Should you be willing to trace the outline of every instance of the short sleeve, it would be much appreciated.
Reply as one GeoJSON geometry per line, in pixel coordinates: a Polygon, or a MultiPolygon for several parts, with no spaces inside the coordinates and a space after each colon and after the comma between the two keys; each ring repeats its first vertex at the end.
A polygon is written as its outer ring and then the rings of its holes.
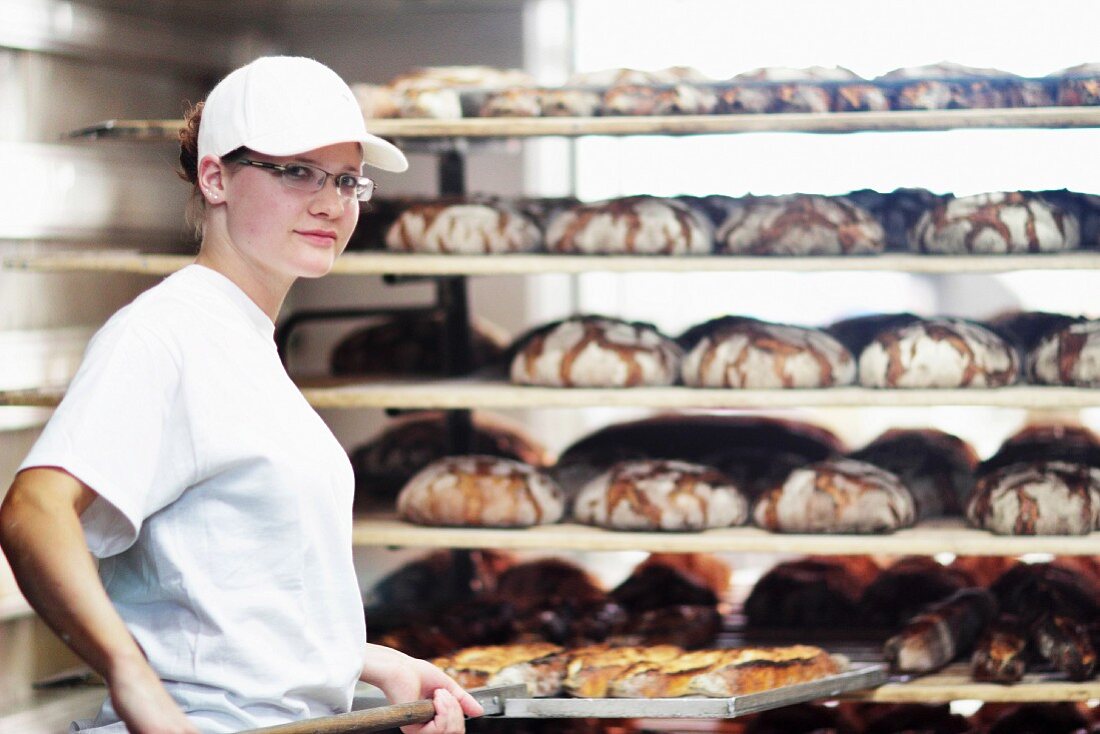
{"type": "Polygon", "coordinates": [[[181,396],[182,375],[179,362],[163,337],[144,324],[138,323],[123,310],[109,321],[90,342],[77,373],[63,399],[20,468],[57,467],[73,475],[96,492],[98,497],[80,518],[92,553],[101,558],[122,552],[135,542],[145,519],[179,497],[189,484],[194,470],[193,449],[181,396]]]}

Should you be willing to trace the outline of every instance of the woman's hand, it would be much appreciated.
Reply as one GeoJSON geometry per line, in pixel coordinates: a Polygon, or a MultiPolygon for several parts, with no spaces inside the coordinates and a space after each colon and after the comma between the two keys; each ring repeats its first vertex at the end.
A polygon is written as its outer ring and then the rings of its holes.
{"type": "Polygon", "coordinates": [[[404,726],[401,730],[406,734],[460,734],[465,731],[465,716],[481,716],[485,711],[476,700],[441,670],[427,661],[414,658],[393,649],[367,643],[364,654],[364,663],[360,679],[379,687],[391,703],[402,703],[428,698],[433,700],[435,707],[435,718],[426,724],[404,726]]]}
{"type": "Polygon", "coordinates": [[[131,734],[200,734],[199,730],[189,722],[177,704],[169,695],[151,667],[142,659],[115,664],[107,679],[111,700],[116,712],[125,723],[131,734]]]}

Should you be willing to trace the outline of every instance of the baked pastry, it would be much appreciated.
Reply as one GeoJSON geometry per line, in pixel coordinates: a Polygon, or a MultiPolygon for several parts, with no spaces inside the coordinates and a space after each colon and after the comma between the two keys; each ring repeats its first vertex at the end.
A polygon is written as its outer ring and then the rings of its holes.
{"type": "Polygon", "coordinates": [[[860,615],[859,603],[865,589],[879,573],[879,566],[868,556],[812,556],[777,564],[758,579],[744,604],[747,626],[751,628],[814,629],[849,627],[860,615]]]}
{"type": "Polygon", "coordinates": [[[922,519],[961,514],[972,489],[978,461],[977,454],[970,445],[953,435],[934,429],[896,429],[887,431],[862,449],[851,454],[852,458],[873,464],[898,476],[910,490],[916,503],[918,517],[922,519]]]}
{"type": "Polygon", "coordinates": [[[714,320],[691,330],[682,340],[693,342],[682,362],[682,379],[685,384],[694,387],[727,388],[817,388],[851,384],[854,380],[856,371],[854,358],[841,344],[824,332],[807,328],[769,323],[741,317],[728,317],[714,320]]]}
{"type": "Polygon", "coordinates": [[[897,630],[926,606],[943,600],[959,590],[975,585],[971,576],[959,569],[941,564],[928,556],[908,556],[900,559],[882,571],[865,589],[859,605],[864,621],[872,627],[889,630],[897,630]]]}
{"type": "Polygon", "coordinates": [[[649,115],[702,115],[714,113],[718,103],[717,95],[709,88],[680,83],[669,87],[658,87],[639,85],[621,85],[610,88],[604,93],[600,106],[600,114],[609,116],[624,115],[644,116],[649,115]]]}
{"type": "Polygon", "coordinates": [[[687,689],[688,694],[716,697],[731,697],[810,681],[843,672],[846,667],[846,662],[817,647],[806,645],[793,645],[785,647],[763,648],[738,648],[722,651],[722,658],[707,670],[693,675],[687,689]]]}
{"type": "MultiPolygon", "coordinates": [[[[371,320],[367,325],[351,332],[337,343],[329,359],[332,375],[440,375],[445,371],[440,356],[446,332],[444,316],[441,312],[394,312],[371,320]]],[[[473,319],[470,325],[470,369],[478,369],[501,359],[509,342],[509,336],[498,326],[482,319],[473,319]]]]}
{"type": "Polygon", "coordinates": [[[444,658],[438,658],[432,662],[465,688],[525,684],[531,696],[552,696],[560,693],[566,662],[563,648],[549,643],[533,643],[507,645],[468,647],[444,658]]]}
{"type": "Polygon", "coordinates": [[[676,343],[661,334],[652,325],[595,316],[582,316],[551,323],[532,332],[519,340],[511,364],[511,380],[518,384],[558,387],[625,387],[670,385],[675,382],[678,375],[682,353],[676,343]]]}
{"type": "Polygon", "coordinates": [[[869,213],[842,197],[828,197],[812,195],[792,195],[779,197],[763,197],[742,200],[740,206],[733,208],[717,233],[718,252],[726,254],[761,255],[832,255],[881,253],[885,245],[885,234],[880,223],[869,213]]]}
{"type": "Polygon", "coordinates": [[[1015,383],[1018,372],[1018,358],[1014,349],[995,333],[977,324],[957,319],[944,318],[919,321],[881,331],[859,356],[859,383],[865,387],[888,388],[928,388],[1001,387],[1015,383]]]}
{"type": "Polygon", "coordinates": [[[583,204],[558,214],[550,220],[546,233],[546,247],[550,252],[580,254],[707,254],[712,251],[713,231],[709,221],[677,200],[649,196],[635,196],[588,204],[583,204]]]}
{"type": "Polygon", "coordinates": [[[792,471],[782,485],[762,495],[754,507],[753,515],[757,525],[771,531],[805,533],[876,533],[891,532],[912,525],[915,521],[915,508],[912,495],[897,476],[869,464],[849,459],[838,459],[821,462],[792,471]]]}
{"type": "Polygon", "coordinates": [[[1022,192],[982,194],[948,200],[937,205],[923,215],[912,230],[911,246],[914,251],[941,254],[987,254],[1055,252],[1076,249],[1080,244],[1080,224],[1076,215],[1039,196],[1022,192]]]}
{"type": "Polygon", "coordinates": [[[1100,528],[1100,469],[1083,465],[1051,461],[1009,465],[992,472],[979,479],[967,510],[967,518],[973,526],[1004,535],[1083,535],[1100,528]]]}
{"type": "MultiPolygon", "coordinates": [[[[368,497],[394,497],[412,476],[434,461],[453,453],[445,414],[433,411],[402,416],[394,419],[377,435],[351,452],[350,458],[353,466],[356,484],[356,504],[364,503],[368,497]]],[[[511,459],[539,467],[547,466],[552,462],[551,454],[519,425],[496,415],[476,411],[471,418],[470,450],[474,453],[511,459]]]]}
{"type": "Polygon", "coordinates": [[[411,478],[397,497],[397,511],[402,519],[419,524],[482,527],[519,527],[558,522],[564,513],[564,500],[560,488],[549,478],[533,467],[511,460],[488,456],[471,455],[445,458],[434,462],[411,478]]]}
{"type": "Polygon", "coordinates": [[[539,248],[542,241],[541,232],[533,220],[512,205],[497,201],[454,203],[444,201],[416,204],[403,211],[386,235],[386,245],[390,250],[414,252],[474,254],[532,251],[539,248]]]}
{"type": "Polygon", "coordinates": [[[755,416],[671,414],[636,421],[611,425],[580,439],[564,451],[552,472],[556,480],[571,495],[589,481],[619,461],[644,458],[681,460],[715,467],[731,478],[736,485],[753,497],[781,482],[792,469],[842,453],[844,449],[840,440],[826,429],[808,423],[755,416]]]}
{"type": "Polygon", "coordinates": [[[983,475],[1012,464],[1052,461],[1082,464],[1100,469],[1100,437],[1084,426],[1065,423],[1030,424],[1005,440],[996,453],[982,464],[979,471],[983,475]]]}
{"type": "Polygon", "coordinates": [[[1088,321],[1069,325],[1043,338],[1028,356],[1028,371],[1035,381],[1044,384],[1094,388],[1100,386],[1100,321],[1088,321]]]}
{"type": "Polygon", "coordinates": [[[618,530],[645,530],[686,531],[740,525],[747,519],[748,503],[741,491],[717,470],[705,466],[678,461],[658,460],[621,461],[583,487],[574,501],[573,516],[578,522],[618,530]]]}
{"type": "Polygon", "coordinates": [[[1090,106],[1100,104],[1100,64],[1092,63],[1087,63],[1065,69],[1050,75],[1057,82],[1057,91],[1056,100],[1058,105],[1065,106],[1090,106]]]}

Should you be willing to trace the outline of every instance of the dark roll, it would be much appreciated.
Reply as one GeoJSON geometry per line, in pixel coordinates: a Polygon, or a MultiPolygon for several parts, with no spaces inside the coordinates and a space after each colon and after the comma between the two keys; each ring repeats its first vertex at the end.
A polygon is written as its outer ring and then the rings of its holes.
{"type": "Polygon", "coordinates": [[[971,446],[954,435],[933,429],[910,430],[896,429],[886,432],[862,449],[849,455],[853,458],[873,464],[899,476],[912,493],[917,506],[918,518],[923,519],[961,514],[972,489],[979,457],[971,446]]]}
{"type": "Polygon", "coordinates": [[[941,196],[920,188],[900,188],[888,193],[881,193],[867,189],[850,192],[845,197],[866,209],[878,220],[884,229],[886,241],[886,251],[909,251],[909,231],[923,214],[950,196],[941,196]]]}
{"type": "Polygon", "coordinates": [[[716,605],[729,589],[731,571],[721,559],[711,555],[697,553],[691,554],[653,553],[644,561],[618,586],[610,592],[610,597],[632,612],[640,612],[671,605],[716,605]]]}
{"type": "Polygon", "coordinates": [[[881,332],[892,329],[903,327],[920,321],[920,317],[909,313],[898,313],[894,314],[871,314],[853,317],[837,321],[824,330],[842,343],[854,355],[858,358],[861,353],[875,338],[881,332]]]}
{"type": "Polygon", "coordinates": [[[962,588],[973,586],[973,581],[967,574],[957,569],[945,566],[928,557],[920,556],[910,556],[899,560],[880,573],[864,592],[859,606],[867,624],[883,629],[896,630],[929,604],[941,601],[962,588]]]}
{"type": "Polygon", "coordinates": [[[681,415],[669,414],[632,422],[610,425],[578,440],[563,452],[552,474],[567,493],[572,493],[619,461],[646,458],[680,460],[713,466],[728,476],[740,488],[750,495],[758,494],[779,482],[794,468],[840,454],[844,450],[841,441],[826,429],[806,423],[758,417],[711,415],[681,415]]]}
{"type": "Polygon", "coordinates": [[[600,603],[608,600],[607,593],[593,576],[576,564],[562,559],[548,558],[515,565],[501,573],[498,577],[494,599],[511,603],[520,617],[537,609],[551,608],[566,603],[581,605],[600,603]]]}
{"type": "Polygon", "coordinates": [[[1079,425],[1053,423],[1027,426],[1005,440],[996,453],[980,465],[977,473],[985,475],[1013,464],[1046,461],[1054,461],[1085,465],[1100,469],[1100,438],[1089,429],[1079,425]]]}
{"type": "Polygon", "coordinates": [[[1084,317],[1036,311],[1013,311],[1001,314],[988,321],[987,325],[1015,346],[1020,353],[1022,363],[1028,352],[1034,349],[1045,337],[1070,325],[1084,321],[1084,317]]]}
{"type": "MultiPolygon", "coordinates": [[[[352,451],[351,458],[356,480],[356,505],[359,509],[371,498],[393,498],[412,476],[433,462],[451,453],[445,414],[440,412],[425,412],[393,419],[376,437],[352,451]]],[[[511,459],[538,467],[545,466],[551,461],[547,450],[512,422],[491,414],[475,413],[472,417],[472,451],[479,454],[511,459]]]]}
{"type": "Polygon", "coordinates": [[[818,556],[780,563],[763,575],[754,586],[744,605],[744,612],[748,626],[755,628],[806,628],[813,629],[847,627],[859,616],[859,601],[866,588],[879,571],[878,566],[868,557],[855,556],[843,557],[818,556]]]}
{"type": "Polygon", "coordinates": [[[1057,559],[1050,563],[1020,564],[1005,572],[990,588],[998,600],[1001,611],[1019,618],[1028,626],[1047,614],[1055,614],[1085,621],[1100,619],[1100,578],[1096,571],[1074,559],[1057,559]]]}
{"type": "MultiPolygon", "coordinates": [[[[444,367],[442,357],[445,332],[443,313],[397,313],[378,318],[372,323],[345,336],[334,349],[330,360],[332,373],[336,375],[441,375],[444,367]]],[[[476,369],[500,361],[508,343],[508,337],[499,327],[480,319],[471,324],[471,368],[476,369]]]]}
{"type": "Polygon", "coordinates": [[[644,611],[633,614],[623,634],[612,641],[616,644],[643,645],[674,645],[687,649],[691,649],[714,646],[721,627],[721,615],[714,605],[670,605],[644,611]]]}

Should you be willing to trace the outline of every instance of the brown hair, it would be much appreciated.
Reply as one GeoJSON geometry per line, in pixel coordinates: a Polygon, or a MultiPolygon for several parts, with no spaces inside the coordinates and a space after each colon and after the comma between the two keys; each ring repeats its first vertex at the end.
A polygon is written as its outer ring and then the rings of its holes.
{"type": "Polygon", "coordinates": [[[179,131],[178,136],[180,147],[179,160],[180,168],[176,170],[180,178],[190,183],[192,188],[186,211],[186,221],[194,230],[196,239],[201,239],[205,209],[205,200],[198,186],[198,136],[204,102],[200,101],[193,105],[185,112],[183,125],[179,131]]]}

